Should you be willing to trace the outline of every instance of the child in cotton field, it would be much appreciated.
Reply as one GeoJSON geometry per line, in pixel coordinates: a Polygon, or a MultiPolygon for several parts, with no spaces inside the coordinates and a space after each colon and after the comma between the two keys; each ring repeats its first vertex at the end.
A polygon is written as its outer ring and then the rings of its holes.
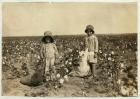
{"type": "Polygon", "coordinates": [[[85,50],[89,51],[88,52],[88,59],[87,59],[90,66],[91,72],[94,78],[95,76],[96,78],[96,72],[95,67],[96,69],[97,60],[98,46],[98,38],[95,36],[94,31],[94,27],[91,25],[87,25],[85,31],[85,32],[87,35],[87,36],[85,40],[85,50]]]}
{"type": "Polygon", "coordinates": [[[55,60],[58,56],[58,51],[56,46],[54,42],[54,40],[52,36],[52,33],[50,31],[46,31],[45,33],[44,31],[44,37],[42,39],[43,45],[42,43],[41,50],[41,57],[44,61],[45,69],[45,78],[46,76],[46,75],[50,75],[50,71],[53,69],[54,71],[53,67],[54,67],[55,60]]]}

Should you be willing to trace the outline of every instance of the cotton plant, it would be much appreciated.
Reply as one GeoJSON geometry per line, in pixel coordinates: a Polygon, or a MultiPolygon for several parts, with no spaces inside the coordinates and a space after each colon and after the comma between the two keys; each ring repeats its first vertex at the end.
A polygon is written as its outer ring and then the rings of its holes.
{"type": "MultiPolygon", "coordinates": [[[[108,90],[109,88],[116,89],[112,87],[113,82],[111,81],[116,81],[119,87],[120,86],[122,90],[123,91],[119,90],[119,91],[130,96],[135,96],[137,92],[137,79],[134,79],[129,81],[129,85],[127,84],[122,84],[123,80],[122,78],[126,77],[129,75],[133,75],[134,77],[132,78],[137,78],[136,72],[134,72],[136,67],[134,63],[134,67],[130,60],[129,59],[132,57],[128,57],[127,54],[131,54],[131,52],[135,52],[134,54],[136,59],[137,54],[137,50],[136,46],[137,44],[136,40],[131,39],[127,40],[127,38],[119,39],[121,38],[105,37],[105,38],[104,42],[101,41],[103,37],[99,37],[99,46],[97,70],[101,70],[98,73],[98,78],[101,83],[108,86],[108,90]],[[132,65],[133,69],[129,71],[129,74],[127,70],[129,66],[128,63],[132,65]],[[118,72],[118,71],[122,73],[122,76],[118,75],[118,79],[116,72],[118,72]],[[126,60],[126,58],[128,58],[127,62],[123,62],[122,60],[126,60]],[[113,42],[109,40],[114,39],[113,42]],[[129,89],[129,92],[125,91],[129,89]]],[[[54,81],[52,81],[50,86],[54,87],[58,89],[59,87],[64,85],[65,83],[70,81],[68,74],[73,68],[78,66],[79,64],[79,52],[84,49],[84,45],[83,41],[84,41],[83,37],[73,37],[67,38],[64,37],[60,38],[55,39],[57,40],[56,45],[57,43],[60,54],[61,64],[56,64],[58,65],[57,69],[62,69],[61,72],[57,72],[56,74],[53,74],[54,81]],[[60,46],[61,44],[61,48],[59,48],[60,46]]],[[[15,78],[17,75],[21,75],[19,73],[14,66],[11,66],[12,62],[12,59],[8,57],[11,56],[14,60],[14,64],[12,65],[15,65],[15,63],[23,63],[23,59],[22,58],[19,60],[20,57],[23,57],[23,54],[27,55],[27,59],[30,63],[29,59],[30,55],[29,52],[32,50],[36,51],[35,52],[33,56],[35,59],[33,65],[38,63],[40,59],[38,56],[39,54],[41,42],[35,40],[25,39],[21,39],[20,41],[18,40],[3,41],[3,66],[5,66],[9,68],[14,68],[12,69],[8,69],[8,73],[10,74],[14,74],[15,78]],[[14,73],[11,72],[15,71],[14,72],[14,73]]],[[[48,82],[50,81],[48,76],[48,82]]],[[[24,62],[27,63],[29,62],[24,62]]]]}
{"type": "Polygon", "coordinates": [[[126,62],[121,62],[120,65],[120,70],[119,77],[117,82],[119,87],[119,92],[118,93],[123,96],[137,96],[137,92],[136,85],[137,87],[136,82],[136,80],[134,76],[133,75],[132,73],[131,76],[133,78],[129,78],[129,73],[133,68],[132,69],[129,65],[129,67],[124,63],[126,62]]]}

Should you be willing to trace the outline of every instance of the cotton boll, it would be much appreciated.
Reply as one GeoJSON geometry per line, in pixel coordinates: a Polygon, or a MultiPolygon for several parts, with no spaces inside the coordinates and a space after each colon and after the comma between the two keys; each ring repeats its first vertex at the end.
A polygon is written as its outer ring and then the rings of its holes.
{"type": "Polygon", "coordinates": [[[53,87],[56,89],[59,87],[56,85],[53,87]]]}
{"type": "Polygon", "coordinates": [[[27,74],[24,70],[23,73],[23,75],[26,75],[27,74]]]}
{"type": "Polygon", "coordinates": [[[69,80],[67,75],[64,76],[65,81],[68,81],[69,80]]]}
{"type": "Polygon", "coordinates": [[[65,61],[65,64],[68,64],[68,61],[65,61]]]}
{"type": "Polygon", "coordinates": [[[71,61],[70,63],[69,61],[69,65],[72,65],[71,61]]]}
{"type": "Polygon", "coordinates": [[[39,61],[40,60],[37,60],[37,64],[39,61]]]}
{"type": "Polygon", "coordinates": [[[22,56],[20,56],[20,59],[22,59],[22,56]]]}
{"type": "Polygon", "coordinates": [[[63,84],[64,83],[64,79],[62,78],[59,80],[60,84],[63,84]]]}
{"type": "Polygon", "coordinates": [[[121,94],[124,96],[129,96],[129,91],[127,87],[125,86],[121,86],[121,94]]]}
{"type": "Polygon", "coordinates": [[[124,68],[124,63],[120,63],[120,67],[123,68],[124,68]]]}
{"type": "Polygon", "coordinates": [[[114,51],[112,51],[111,54],[114,55],[114,51]]]}
{"type": "Polygon", "coordinates": [[[111,60],[114,61],[114,59],[111,60]]]}
{"type": "Polygon", "coordinates": [[[67,74],[69,71],[66,67],[65,70],[67,74]]]}
{"type": "Polygon", "coordinates": [[[121,79],[118,79],[117,83],[120,85],[121,83],[121,79]]]}
{"type": "Polygon", "coordinates": [[[111,60],[111,57],[108,57],[108,60],[111,60]]]}
{"type": "Polygon", "coordinates": [[[60,74],[59,73],[55,76],[58,78],[60,78],[60,74]]]}
{"type": "Polygon", "coordinates": [[[77,49],[76,52],[79,52],[77,49]]]}
{"type": "Polygon", "coordinates": [[[132,95],[133,96],[137,96],[137,91],[132,85],[131,91],[130,91],[132,95]]]}
{"type": "Polygon", "coordinates": [[[83,91],[82,93],[84,97],[85,93],[85,92],[83,91]]]}
{"type": "Polygon", "coordinates": [[[101,49],[100,51],[99,49],[99,53],[102,53],[101,49]]]}
{"type": "Polygon", "coordinates": [[[64,67],[64,65],[61,65],[61,67],[64,67]]]}
{"type": "Polygon", "coordinates": [[[4,60],[2,63],[3,64],[5,64],[4,60]]]}
{"type": "Polygon", "coordinates": [[[46,81],[49,81],[50,80],[48,76],[46,79],[46,81]]]}
{"type": "Polygon", "coordinates": [[[40,59],[40,58],[39,54],[37,58],[40,59]]]}
{"type": "Polygon", "coordinates": [[[107,55],[105,52],[104,56],[106,57],[107,55]]]}
{"type": "Polygon", "coordinates": [[[64,57],[60,56],[59,55],[59,59],[62,59],[64,57]]]}
{"type": "Polygon", "coordinates": [[[70,58],[69,61],[72,61],[72,58],[70,58]]]}
{"type": "Polygon", "coordinates": [[[27,53],[27,57],[30,57],[29,53],[28,55],[27,53]]]}
{"type": "Polygon", "coordinates": [[[6,57],[3,57],[3,59],[6,59],[6,57]]]}

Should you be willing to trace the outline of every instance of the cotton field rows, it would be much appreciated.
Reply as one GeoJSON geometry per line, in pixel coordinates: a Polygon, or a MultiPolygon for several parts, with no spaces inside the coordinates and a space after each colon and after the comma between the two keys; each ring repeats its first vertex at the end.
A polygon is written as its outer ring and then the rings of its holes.
{"type": "MultiPolygon", "coordinates": [[[[107,35],[100,35],[98,36],[99,40],[99,43],[98,62],[96,70],[97,70],[97,77],[96,82],[101,85],[103,85],[103,88],[107,91],[113,90],[114,93],[110,95],[113,96],[137,96],[137,36],[135,35],[119,35],[115,36],[107,35]]],[[[7,39],[3,39],[2,48],[2,66],[3,74],[5,79],[12,79],[19,78],[27,76],[30,72],[34,71],[41,67],[43,63],[40,59],[40,38],[20,38],[16,39],[8,38],[7,39]]],[[[57,36],[59,37],[55,37],[59,53],[59,58],[55,63],[54,70],[52,70],[51,77],[49,74],[46,86],[48,88],[60,89],[58,88],[63,87],[64,82],[69,82],[69,73],[76,68],[79,64],[79,52],[83,50],[84,46],[84,41],[83,36],[57,36]]]]}

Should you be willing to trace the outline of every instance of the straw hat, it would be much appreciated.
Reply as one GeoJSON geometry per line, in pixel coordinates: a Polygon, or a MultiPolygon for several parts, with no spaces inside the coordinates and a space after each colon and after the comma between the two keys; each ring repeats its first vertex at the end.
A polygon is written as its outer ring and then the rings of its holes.
{"type": "Polygon", "coordinates": [[[50,31],[45,31],[44,34],[44,36],[52,36],[52,32],[50,31]]]}
{"type": "Polygon", "coordinates": [[[45,31],[44,33],[44,37],[42,38],[42,42],[47,43],[47,39],[48,41],[49,39],[52,44],[54,42],[54,38],[52,36],[52,32],[50,31],[45,31]]]}
{"type": "Polygon", "coordinates": [[[87,25],[85,31],[85,33],[89,32],[89,31],[93,33],[94,33],[94,27],[91,25],[87,25]]]}

